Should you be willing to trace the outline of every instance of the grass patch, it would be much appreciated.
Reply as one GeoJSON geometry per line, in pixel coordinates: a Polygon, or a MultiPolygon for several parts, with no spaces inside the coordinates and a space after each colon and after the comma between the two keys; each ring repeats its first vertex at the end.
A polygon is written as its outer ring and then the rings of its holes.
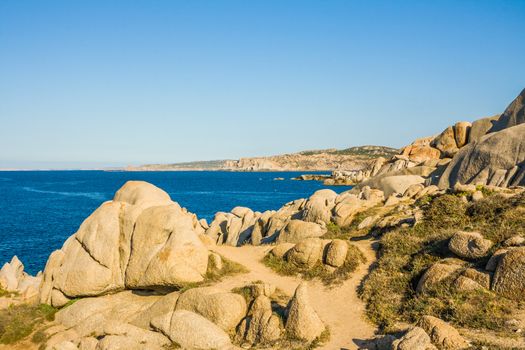
{"type": "MultiPolygon", "coordinates": [[[[16,305],[0,311],[0,344],[11,344],[25,338],[31,334],[35,328],[37,326],[45,322],[54,320],[54,315],[59,310],[48,305],[43,304],[36,306],[24,305],[16,305]]],[[[39,340],[41,336],[37,336],[37,340],[39,340]]]]}
{"type": "Polygon", "coordinates": [[[349,244],[349,247],[345,262],[342,266],[333,270],[319,261],[314,267],[303,266],[299,266],[284,259],[275,256],[271,254],[267,254],[263,259],[263,263],[280,275],[294,276],[299,275],[304,279],[308,280],[319,279],[326,285],[334,285],[340,283],[349,278],[351,274],[355,271],[360,264],[366,262],[366,260],[362,252],[356,246],[349,244]]]}
{"type": "MultiPolygon", "coordinates": [[[[455,195],[440,195],[421,207],[424,211],[424,220],[413,227],[397,228],[383,235],[380,241],[380,256],[376,266],[361,286],[360,294],[367,304],[367,316],[385,331],[394,331],[396,322],[413,322],[426,313],[463,327],[504,331],[504,321],[512,317],[512,312],[521,306],[516,303],[488,291],[459,292],[450,283],[444,282],[437,287],[419,295],[414,291],[423,272],[437,261],[454,255],[448,250],[448,240],[457,230],[477,231],[495,243],[493,250],[497,249],[505,239],[517,234],[525,235],[525,195],[519,195],[509,199],[495,195],[469,205],[455,195]]],[[[487,259],[481,259],[470,264],[475,267],[484,267],[487,259]]]]}
{"type": "Polygon", "coordinates": [[[214,260],[209,256],[207,271],[204,277],[204,281],[200,282],[183,284],[179,286],[178,291],[183,292],[190,289],[209,285],[220,281],[226,277],[244,273],[248,273],[249,271],[246,267],[240,264],[221,256],[222,264],[222,268],[218,269],[215,265],[214,260]]]}

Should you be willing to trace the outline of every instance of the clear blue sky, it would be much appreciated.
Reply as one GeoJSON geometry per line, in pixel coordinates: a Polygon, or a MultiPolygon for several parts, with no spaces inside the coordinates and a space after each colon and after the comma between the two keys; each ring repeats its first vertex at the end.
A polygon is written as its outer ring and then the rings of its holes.
{"type": "Polygon", "coordinates": [[[500,112],[525,86],[525,1],[276,1],[196,1],[44,1],[0,0],[0,165],[32,164],[36,162],[122,164],[218,159],[275,154],[302,150],[372,144],[401,146],[417,137],[430,135],[459,120],[471,120],[500,112]]]}

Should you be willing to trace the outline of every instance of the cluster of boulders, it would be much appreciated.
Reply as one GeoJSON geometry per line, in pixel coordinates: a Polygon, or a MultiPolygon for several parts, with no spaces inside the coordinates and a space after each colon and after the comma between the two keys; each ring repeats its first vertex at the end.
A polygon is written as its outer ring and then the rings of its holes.
{"type": "Polygon", "coordinates": [[[492,252],[493,242],[485,238],[479,232],[470,232],[458,231],[449,239],[448,248],[457,258],[446,258],[435,263],[425,271],[418,283],[417,292],[422,293],[439,284],[452,279],[453,286],[460,291],[481,290],[491,290],[510,299],[521,300],[525,292],[525,239],[520,236],[511,237],[503,243],[505,247],[492,252]],[[489,259],[484,269],[474,268],[469,263],[481,259],[489,259]]]}
{"type": "Polygon", "coordinates": [[[344,240],[338,239],[333,240],[316,238],[307,238],[295,243],[281,243],[276,246],[268,253],[277,258],[282,259],[292,264],[297,267],[306,269],[311,268],[322,262],[324,269],[332,272],[344,265],[347,259],[350,243],[344,240]]]}
{"type": "Polygon", "coordinates": [[[357,191],[338,194],[330,189],[319,190],[307,199],[301,199],[288,203],[276,211],[254,212],[248,208],[236,207],[230,213],[218,212],[204,233],[217,244],[223,244],[235,246],[246,244],[258,245],[268,243],[276,242],[280,243],[285,242],[295,243],[306,238],[322,237],[327,231],[326,225],[332,222],[342,226],[350,224],[356,214],[383,202],[384,196],[381,190],[374,190],[367,187],[357,191]]]}
{"type": "Polygon", "coordinates": [[[0,309],[5,308],[11,305],[23,303],[33,303],[38,299],[39,289],[41,281],[41,272],[36,276],[32,276],[24,271],[24,266],[17,256],[14,256],[10,262],[4,264],[0,270],[0,290],[4,291],[6,295],[0,295],[0,309]]]}
{"type": "Polygon", "coordinates": [[[40,302],[59,307],[75,298],[101,295],[129,289],[153,289],[176,286],[203,281],[207,270],[209,251],[201,239],[204,229],[196,216],[172,201],[164,191],[148,183],[131,181],[126,183],[115,195],[113,200],[104,203],[89,216],[81,225],[78,231],[65,242],[62,248],[51,254],[45,267],[40,294],[40,302]]]}
{"type": "Polygon", "coordinates": [[[240,349],[232,343],[243,344],[243,348],[264,344],[271,344],[287,337],[306,345],[321,335],[326,328],[310,304],[307,285],[303,283],[298,286],[288,305],[284,305],[285,313],[283,317],[275,313],[271,298],[276,288],[268,284],[260,283],[251,286],[253,299],[249,306],[244,297],[238,294],[213,287],[198,287],[182,292],[174,292],[163,295],[154,293],[125,291],[114,294],[92,298],[84,298],[57,312],[54,324],[45,330],[47,337],[46,350],[61,350],[78,349],[83,350],[116,349],[137,350],[141,349],[160,350],[174,344],[184,349],[240,349]]]}

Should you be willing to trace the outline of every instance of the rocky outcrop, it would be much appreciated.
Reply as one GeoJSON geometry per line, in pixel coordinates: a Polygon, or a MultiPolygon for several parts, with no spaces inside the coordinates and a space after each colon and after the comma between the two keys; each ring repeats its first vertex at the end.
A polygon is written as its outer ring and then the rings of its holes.
{"type": "Polygon", "coordinates": [[[292,299],[289,304],[288,315],[286,322],[286,332],[293,338],[311,341],[320,336],[325,329],[325,326],[315,311],[310,304],[308,294],[308,288],[305,281],[298,286],[292,299]]]}
{"type": "Polygon", "coordinates": [[[14,256],[9,263],[5,263],[0,270],[0,289],[9,293],[9,297],[0,297],[0,310],[14,304],[35,302],[38,298],[39,288],[41,281],[41,273],[37,274],[37,276],[32,276],[24,271],[24,266],[17,256],[14,256]]]}
{"type": "Polygon", "coordinates": [[[422,276],[419,281],[416,289],[418,293],[424,293],[429,289],[454,275],[458,271],[462,268],[461,262],[452,260],[452,261],[443,260],[439,262],[435,263],[429,268],[425,272],[422,276]]]}
{"type": "Polygon", "coordinates": [[[470,143],[458,152],[441,177],[439,184],[441,188],[451,187],[457,182],[507,187],[525,184],[525,148],[523,143],[525,138],[525,132],[524,101],[525,91],[524,89],[500,117],[485,118],[473,123],[470,143]]]}
{"type": "Polygon", "coordinates": [[[113,201],[105,202],[83,222],[78,231],[66,241],[61,249],[52,253],[45,267],[40,293],[40,302],[59,306],[64,305],[71,298],[102,295],[130,288],[139,289],[172,286],[201,280],[207,269],[208,251],[197,236],[205,231],[194,214],[189,213],[171,200],[164,191],[148,183],[137,181],[129,181],[115,195],[113,201]]]}
{"type": "Polygon", "coordinates": [[[504,187],[521,185],[525,185],[525,124],[521,124],[516,126],[508,128],[498,132],[488,134],[477,142],[468,145],[461,150],[447,167],[439,182],[439,186],[442,188],[452,187],[455,183],[491,185],[504,187]]]}

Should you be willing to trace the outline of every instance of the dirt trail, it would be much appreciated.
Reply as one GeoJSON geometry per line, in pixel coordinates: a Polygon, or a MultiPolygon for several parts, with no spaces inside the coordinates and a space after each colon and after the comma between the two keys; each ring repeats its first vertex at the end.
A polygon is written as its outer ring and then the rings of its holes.
{"type": "MultiPolygon", "coordinates": [[[[377,258],[372,246],[373,241],[367,240],[351,242],[359,247],[367,259],[367,263],[361,264],[348,280],[339,286],[328,288],[318,281],[309,281],[309,288],[310,302],[321,318],[330,329],[330,341],[319,349],[334,350],[338,349],[343,350],[357,349],[365,344],[363,340],[373,337],[376,327],[367,321],[364,314],[365,310],[364,304],[357,295],[357,289],[361,281],[368,272],[369,267],[377,258]]],[[[217,284],[217,287],[228,289],[243,286],[251,282],[259,280],[275,285],[289,295],[293,295],[296,287],[302,280],[296,277],[282,276],[277,274],[261,263],[261,259],[273,247],[257,246],[244,246],[240,247],[218,246],[212,249],[227,258],[243,265],[249,269],[249,273],[229,278],[217,284]]]]}

